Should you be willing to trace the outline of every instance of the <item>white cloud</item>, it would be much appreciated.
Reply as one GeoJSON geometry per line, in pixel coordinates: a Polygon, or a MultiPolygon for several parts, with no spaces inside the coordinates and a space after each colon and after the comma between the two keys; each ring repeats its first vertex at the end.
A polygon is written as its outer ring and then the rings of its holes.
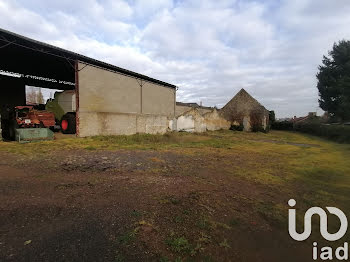
{"type": "Polygon", "coordinates": [[[0,0],[0,27],[86,55],[178,85],[178,100],[198,102],[202,100],[204,104],[222,106],[242,87],[246,89],[269,109],[274,109],[279,117],[285,116],[304,115],[309,111],[316,111],[318,98],[315,77],[317,66],[335,41],[345,38],[350,39],[348,27],[350,23],[350,6],[347,0],[330,1],[326,0],[260,1],[224,0],[220,1],[200,0],[187,1],[155,0],[146,1],[138,0],[129,1],[117,0],[65,0],[57,1],[35,0],[0,0]]]}

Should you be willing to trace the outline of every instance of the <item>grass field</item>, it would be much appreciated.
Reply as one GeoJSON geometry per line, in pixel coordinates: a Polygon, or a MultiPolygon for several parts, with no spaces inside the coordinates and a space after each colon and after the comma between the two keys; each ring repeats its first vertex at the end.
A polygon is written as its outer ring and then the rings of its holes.
{"type": "MultiPolygon", "coordinates": [[[[86,138],[71,138],[26,144],[0,142],[0,163],[1,215],[4,222],[0,227],[2,233],[0,249],[4,260],[24,260],[30,258],[38,261],[53,260],[98,261],[279,261],[311,261],[312,240],[323,244],[316,227],[309,241],[297,243],[288,236],[288,199],[296,199],[299,225],[303,219],[303,211],[313,206],[336,206],[350,216],[350,145],[333,143],[319,138],[291,132],[273,131],[267,134],[224,131],[201,134],[173,133],[161,135],[106,136],[86,138]]],[[[330,221],[330,231],[336,231],[338,223],[333,217],[330,221]]]]}

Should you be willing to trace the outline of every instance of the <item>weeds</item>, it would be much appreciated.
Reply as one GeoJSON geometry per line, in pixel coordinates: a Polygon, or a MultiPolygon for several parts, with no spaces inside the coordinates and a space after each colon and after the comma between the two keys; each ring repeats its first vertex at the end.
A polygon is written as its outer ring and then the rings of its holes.
{"type": "Polygon", "coordinates": [[[191,249],[191,246],[189,242],[186,238],[182,236],[183,237],[173,237],[166,240],[166,244],[170,247],[173,252],[180,253],[190,253],[191,249]]]}
{"type": "Polygon", "coordinates": [[[224,239],[220,244],[219,242],[219,246],[225,248],[226,249],[231,248],[227,241],[227,239],[224,239]]]}
{"type": "Polygon", "coordinates": [[[132,242],[133,242],[136,236],[136,235],[135,231],[131,231],[126,233],[125,233],[119,236],[118,236],[116,240],[117,244],[122,245],[128,245],[132,242]]]}

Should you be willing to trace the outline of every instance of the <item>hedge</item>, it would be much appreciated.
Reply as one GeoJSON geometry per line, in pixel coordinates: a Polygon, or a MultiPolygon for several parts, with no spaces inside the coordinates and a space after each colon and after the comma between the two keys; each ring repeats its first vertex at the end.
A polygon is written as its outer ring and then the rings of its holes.
{"type": "Polygon", "coordinates": [[[291,130],[289,131],[293,130],[293,122],[289,121],[276,121],[271,124],[271,129],[276,130],[291,130]]]}
{"type": "Polygon", "coordinates": [[[328,124],[312,123],[298,123],[300,124],[295,124],[294,129],[296,131],[302,132],[322,137],[324,137],[331,140],[342,143],[350,143],[350,126],[344,125],[332,125],[328,124]]]}

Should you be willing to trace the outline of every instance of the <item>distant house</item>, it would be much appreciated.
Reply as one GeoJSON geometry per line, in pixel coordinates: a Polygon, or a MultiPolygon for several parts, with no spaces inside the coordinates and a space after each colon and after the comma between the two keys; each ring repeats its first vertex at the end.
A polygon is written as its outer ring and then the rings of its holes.
{"type": "Polygon", "coordinates": [[[245,131],[257,131],[262,129],[265,130],[267,129],[269,122],[269,111],[263,106],[246,91],[243,88],[220,110],[220,113],[226,120],[231,122],[233,126],[234,125],[243,127],[245,131]]]}
{"type": "Polygon", "coordinates": [[[316,112],[309,112],[307,116],[302,117],[298,117],[294,116],[294,118],[292,120],[294,124],[301,123],[309,122],[318,118],[316,112]]]}

